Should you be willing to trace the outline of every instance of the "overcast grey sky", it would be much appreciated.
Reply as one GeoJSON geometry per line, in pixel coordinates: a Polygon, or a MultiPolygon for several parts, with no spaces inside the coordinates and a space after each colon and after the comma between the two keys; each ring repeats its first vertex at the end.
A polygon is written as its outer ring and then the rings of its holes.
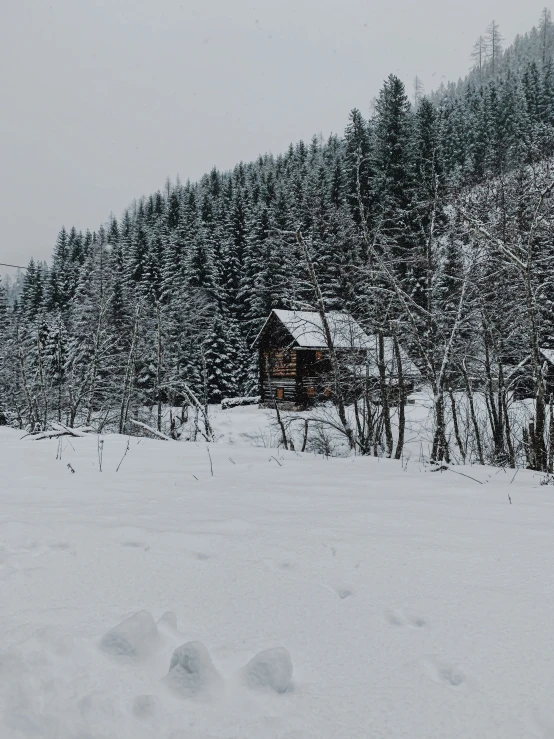
{"type": "Polygon", "coordinates": [[[467,72],[473,42],[494,17],[508,42],[536,23],[546,0],[342,0],[108,0],[1,0],[0,43],[0,262],[26,263],[30,257],[48,258],[61,225],[95,229],[113,212],[118,216],[134,198],[162,187],[167,176],[196,179],[214,165],[223,170],[266,151],[281,153],[290,142],[318,133],[343,132],[349,111],[356,106],[366,114],[385,77],[392,72],[402,77],[411,92],[414,75],[421,77],[428,91],[467,72]]]}

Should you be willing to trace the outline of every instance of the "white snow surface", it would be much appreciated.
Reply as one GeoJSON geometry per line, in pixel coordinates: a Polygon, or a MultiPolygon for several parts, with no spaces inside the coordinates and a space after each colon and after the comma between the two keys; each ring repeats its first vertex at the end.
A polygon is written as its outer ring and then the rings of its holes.
{"type": "MultiPolygon", "coordinates": [[[[526,739],[554,737],[554,571],[553,564],[554,490],[533,474],[480,467],[453,468],[484,483],[451,472],[433,472],[413,459],[407,463],[365,458],[330,458],[249,446],[240,433],[241,442],[210,444],[213,477],[206,445],[134,438],[118,473],[128,438],[104,435],[103,472],[99,471],[97,437],[33,441],[12,430],[0,429],[0,739],[526,739]]],[[[254,409],[225,410],[225,423],[253,417],[254,409]]]]}

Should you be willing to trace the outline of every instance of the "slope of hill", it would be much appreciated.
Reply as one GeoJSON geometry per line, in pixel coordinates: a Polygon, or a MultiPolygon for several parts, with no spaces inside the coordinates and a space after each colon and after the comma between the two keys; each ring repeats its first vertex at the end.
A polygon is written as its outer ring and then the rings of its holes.
{"type": "Polygon", "coordinates": [[[468,75],[455,82],[444,84],[430,96],[436,103],[446,96],[453,97],[462,97],[469,87],[479,87],[492,81],[500,80],[504,81],[513,75],[520,75],[533,64],[539,69],[551,65],[554,54],[554,26],[550,9],[545,7],[537,25],[524,34],[518,34],[512,44],[504,49],[500,25],[494,20],[477,40],[472,53],[473,65],[468,75]]]}

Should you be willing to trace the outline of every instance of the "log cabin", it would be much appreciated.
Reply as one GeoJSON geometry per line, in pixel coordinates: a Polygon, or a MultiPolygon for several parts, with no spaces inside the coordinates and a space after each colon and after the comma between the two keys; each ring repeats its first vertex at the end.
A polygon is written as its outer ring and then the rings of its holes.
{"type": "MultiPolygon", "coordinates": [[[[259,352],[259,384],[260,406],[273,407],[276,401],[282,409],[301,410],[320,402],[331,399],[333,394],[331,366],[321,318],[318,312],[273,309],[252,345],[259,352]]],[[[370,378],[376,390],[380,384],[377,357],[378,337],[367,335],[353,318],[347,312],[331,311],[326,313],[334,349],[340,361],[341,373],[345,375],[345,385],[353,396],[360,392],[360,387],[370,378]]],[[[387,382],[393,386],[397,380],[396,365],[392,339],[385,336],[384,347],[387,382]]],[[[405,391],[411,391],[419,372],[404,350],[400,349],[406,386],[405,391]]]]}

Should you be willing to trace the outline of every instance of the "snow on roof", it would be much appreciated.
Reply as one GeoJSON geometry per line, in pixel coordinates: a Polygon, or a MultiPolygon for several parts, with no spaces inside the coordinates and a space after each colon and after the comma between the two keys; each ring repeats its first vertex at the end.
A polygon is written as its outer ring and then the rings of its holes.
{"type": "MultiPolygon", "coordinates": [[[[276,309],[271,312],[276,315],[293,337],[299,347],[308,348],[323,348],[327,346],[321,318],[318,312],[312,311],[296,311],[276,309]]],[[[334,347],[338,349],[367,349],[371,347],[371,340],[352,317],[348,314],[337,311],[331,311],[326,314],[334,347]]]]}
{"type": "MultiPolygon", "coordinates": [[[[367,335],[353,318],[349,314],[337,311],[330,311],[325,313],[329,326],[334,347],[338,349],[350,349],[367,350],[370,376],[378,376],[377,358],[378,348],[378,337],[374,335],[367,335]]],[[[298,311],[274,309],[252,345],[256,346],[273,314],[278,318],[295,340],[296,345],[300,348],[323,349],[327,348],[322,322],[319,313],[314,311],[298,311]]],[[[396,360],[393,341],[391,337],[384,337],[384,359],[388,374],[396,375],[396,360]]],[[[404,374],[409,377],[416,377],[420,375],[419,370],[401,346],[400,349],[404,374]]]]}

